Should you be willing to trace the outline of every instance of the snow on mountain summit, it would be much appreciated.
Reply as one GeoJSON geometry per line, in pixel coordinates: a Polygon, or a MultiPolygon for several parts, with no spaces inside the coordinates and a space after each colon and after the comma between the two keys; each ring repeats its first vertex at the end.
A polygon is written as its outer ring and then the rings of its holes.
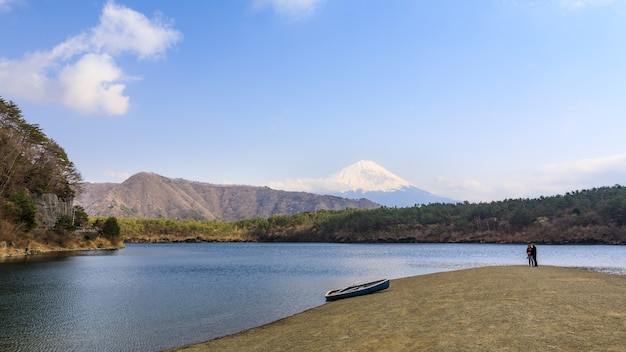
{"type": "Polygon", "coordinates": [[[407,207],[419,204],[440,203],[455,203],[455,200],[438,196],[418,188],[407,181],[399,177],[372,161],[361,160],[325,178],[317,179],[297,179],[271,183],[269,187],[283,190],[309,192],[321,194],[328,194],[340,197],[356,199],[366,198],[378,204],[391,207],[396,206],[407,207]]]}
{"type": "Polygon", "coordinates": [[[409,182],[395,175],[373,161],[368,161],[362,160],[348,166],[336,173],[326,179],[336,184],[342,185],[342,192],[357,191],[371,192],[376,191],[389,192],[412,186],[409,182]]]}

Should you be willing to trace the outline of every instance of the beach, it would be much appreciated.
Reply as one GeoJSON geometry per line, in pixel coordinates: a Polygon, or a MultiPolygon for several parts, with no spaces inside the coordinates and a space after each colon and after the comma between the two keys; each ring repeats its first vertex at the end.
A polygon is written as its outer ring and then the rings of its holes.
{"type": "MultiPolygon", "coordinates": [[[[485,351],[626,351],[626,276],[607,274],[587,270],[546,266],[534,268],[526,266],[495,266],[431,274],[391,280],[390,288],[373,294],[330,302],[306,311],[266,325],[202,343],[183,347],[172,351],[188,352],[217,351],[485,351]]],[[[298,297],[280,297],[286,300],[298,297]]]]}

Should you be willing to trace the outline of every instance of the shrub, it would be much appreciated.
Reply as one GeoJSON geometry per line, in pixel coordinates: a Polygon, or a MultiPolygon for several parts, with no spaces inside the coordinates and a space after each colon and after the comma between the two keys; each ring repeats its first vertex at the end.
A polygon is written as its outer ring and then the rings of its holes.
{"type": "Polygon", "coordinates": [[[24,190],[20,190],[10,194],[6,201],[3,203],[4,212],[13,223],[23,225],[26,231],[32,230],[37,227],[37,223],[36,219],[37,209],[35,203],[29,196],[28,191],[24,190]]]}
{"type": "Polygon", "coordinates": [[[120,230],[121,232],[120,226],[116,218],[114,217],[109,217],[103,222],[101,231],[102,231],[103,236],[108,237],[106,238],[116,237],[120,235],[120,230]]]}
{"type": "Polygon", "coordinates": [[[61,214],[57,219],[57,220],[54,226],[54,230],[58,233],[62,233],[66,231],[74,231],[76,228],[73,223],[71,216],[70,216],[66,214],[61,214]]]}

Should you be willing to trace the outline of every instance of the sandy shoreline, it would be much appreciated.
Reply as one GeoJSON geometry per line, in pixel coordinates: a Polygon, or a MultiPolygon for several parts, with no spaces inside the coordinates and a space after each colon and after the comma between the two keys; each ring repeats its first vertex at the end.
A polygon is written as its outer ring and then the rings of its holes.
{"type": "Polygon", "coordinates": [[[330,302],[323,305],[266,325],[214,340],[173,350],[183,352],[217,351],[320,351],[332,350],[355,351],[626,351],[626,276],[613,275],[583,270],[545,266],[530,268],[526,266],[506,266],[471,269],[392,280],[390,289],[371,295],[330,302]]]}

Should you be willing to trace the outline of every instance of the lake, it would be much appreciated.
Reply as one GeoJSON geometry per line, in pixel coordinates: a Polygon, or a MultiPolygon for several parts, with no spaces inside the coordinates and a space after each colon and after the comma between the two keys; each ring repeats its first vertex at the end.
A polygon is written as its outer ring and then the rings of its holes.
{"type": "MultiPolygon", "coordinates": [[[[128,244],[125,249],[113,251],[87,251],[0,262],[0,351],[159,351],[215,338],[267,323],[324,304],[324,294],[327,290],[381,278],[397,278],[483,266],[527,264],[524,245],[466,244],[395,244],[204,243],[200,244],[128,244]]],[[[538,245],[539,268],[528,270],[541,270],[541,264],[589,269],[626,276],[626,246],[588,245],[538,245]]]]}

